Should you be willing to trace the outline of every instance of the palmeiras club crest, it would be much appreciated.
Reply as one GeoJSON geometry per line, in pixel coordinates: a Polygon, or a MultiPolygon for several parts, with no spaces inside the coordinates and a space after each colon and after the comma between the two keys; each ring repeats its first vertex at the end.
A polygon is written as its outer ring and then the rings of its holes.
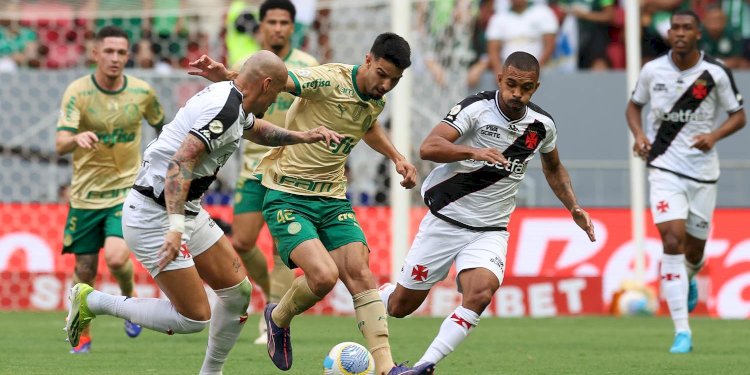
{"type": "Polygon", "coordinates": [[[707,95],[708,94],[708,90],[706,86],[706,81],[702,79],[697,79],[693,85],[692,94],[695,99],[701,100],[704,99],[707,95]]]}
{"type": "Polygon", "coordinates": [[[525,145],[528,149],[532,149],[532,150],[536,148],[539,142],[539,138],[538,133],[534,131],[530,131],[526,136],[525,141],[525,145]]]}

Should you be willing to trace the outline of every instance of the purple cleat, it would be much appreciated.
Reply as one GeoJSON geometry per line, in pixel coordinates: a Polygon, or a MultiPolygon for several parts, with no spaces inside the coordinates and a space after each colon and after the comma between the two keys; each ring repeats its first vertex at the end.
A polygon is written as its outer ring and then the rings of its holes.
{"type": "Polygon", "coordinates": [[[274,303],[266,304],[264,311],[264,317],[266,321],[267,329],[267,339],[268,337],[267,347],[269,356],[278,369],[285,371],[290,369],[292,365],[292,350],[290,334],[290,328],[282,328],[277,326],[273,321],[271,315],[272,311],[278,305],[274,303]]]}
{"type": "Polygon", "coordinates": [[[388,375],[430,375],[434,373],[435,363],[426,362],[420,365],[410,368],[406,365],[407,361],[399,365],[395,365],[388,373],[388,375]]]}

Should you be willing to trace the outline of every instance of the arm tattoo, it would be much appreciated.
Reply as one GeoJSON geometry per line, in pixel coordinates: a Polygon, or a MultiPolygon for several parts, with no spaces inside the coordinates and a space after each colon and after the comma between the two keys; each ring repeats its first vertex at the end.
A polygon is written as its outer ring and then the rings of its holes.
{"type": "Polygon", "coordinates": [[[255,130],[250,133],[250,140],[261,145],[272,146],[283,146],[298,143],[301,141],[301,137],[299,136],[299,132],[290,131],[286,129],[273,125],[270,123],[262,123],[258,120],[255,130]]]}
{"type": "Polygon", "coordinates": [[[184,214],[185,204],[186,199],[193,177],[193,169],[195,164],[203,152],[204,148],[203,144],[194,136],[189,135],[180,148],[169,162],[166,178],[164,191],[165,197],[165,203],[168,213],[173,214],[184,214]]]}

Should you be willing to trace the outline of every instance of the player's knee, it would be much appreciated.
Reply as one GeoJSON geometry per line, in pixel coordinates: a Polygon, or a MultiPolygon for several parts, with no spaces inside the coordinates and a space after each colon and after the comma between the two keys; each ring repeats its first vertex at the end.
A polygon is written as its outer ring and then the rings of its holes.
{"type": "Polygon", "coordinates": [[[475,290],[469,291],[464,291],[463,301],[463,305],[471,310],[476,311],[483,311],[490,304],[494,294],[494,291],[488,285],[487,287],[479,288],[475,290]]]}
{"type": "Polygon", "coordinates": [[[200,332],[209,324],[210,316],[210,311],[208,315],[201,318],[196,319],[192,319],[178,313],[179,317],[178,321],[175,327],[172,329],[174,333],[185,334],[195,333],[200,332]]]}
{"type": "Polygon", "coordinates": [[[77,264],[75,268],[75,277],[78,282],[82,282],[91,285],[95,281],[97,273],[97,267],[89,265],[83,264],[77,264]]]}
{"type": "Polygon", "coordinates": [[[662,240],[665,253],[672,254],[677,254],[682,253],[683,241],[682,237],[671,233],[667,233],[662,236],[662,240]]]}
{"type": "Polygon", "coordinates": [[[416,310],[419,306],[414,306],[414,304],[411,300],[396,295],[394,292],[390,297],[388,303],[386,307],[387,312],[389,316],[397,318],[402,318],[407,316],[416,310]]]}
{"type": "Polygon", "coordinates": [[[110,270],[118,270],[126,266],[130,260],[127,255],[116,254],[118,255],[105,255],[105,262],[110,270]]]}
{"type": "Polygon", "coordinates": [[[311,274],[307,274],[306,278],[309,286],[313,293],[318,296],[325,296],[333,289],[337,282],[339,277],[338,270],[334,268],[335,269],[329,269],[322,272],[311,274]]]}
{"type": "Polygon", "coordinates": [[[225,289],[215,290],[215,292],[219,299],[219,301],[231,311],[237,311],[238,314],[242,314],[246,312],[250,302],[252,289],[252,285],[246,276],[239,284],[225,289]]]}
{"type": "Polygon", "coordinates": [[[255,247],[257,238],[255,236],[241,235],[237,233],[232,236],[232,244],[235,250],[239,253],[247,253],[253,251],[254,247],[255,247]]]}

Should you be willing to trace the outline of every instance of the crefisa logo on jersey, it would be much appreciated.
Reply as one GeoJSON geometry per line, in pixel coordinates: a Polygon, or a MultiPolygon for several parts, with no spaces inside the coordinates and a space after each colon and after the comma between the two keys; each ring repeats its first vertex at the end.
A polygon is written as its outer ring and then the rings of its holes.
{"type": "Polygon", "coordinates": [[[686,123],[692,121],[703,121],[707,120],[708,116],[700,111],[694,111],[689,109],[687,110],[682,110],[671,112],[665,112],[660,110],[656,110],[655,113],[656,118],[663,121],[678,122],[682,122],[686,123]]]}

